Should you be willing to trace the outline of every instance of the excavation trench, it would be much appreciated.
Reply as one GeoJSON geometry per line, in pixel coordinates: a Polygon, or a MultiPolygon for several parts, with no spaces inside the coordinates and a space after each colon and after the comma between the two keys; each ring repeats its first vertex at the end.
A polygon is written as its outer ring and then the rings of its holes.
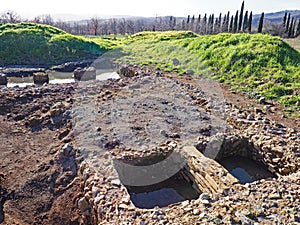
{"type": "Polygon", "coordinates": [[[268,170],[266,166],[262,164],[260,164],[249,158],[236,155],[237,156],[232,156],[224,158],[223,158],[218,162],[227,169],[232,175],[238,179],[241,184],[250,183],[254,181],[259,180],[266,178],[274,177],[274,175],[270,172],[268,170]]]}
{"type": "Polygon", "coordinates": [[[194,188],[192,183],[186,180],[183,175],[183,171],[181,171],[176,174],[168,179],[162,182],[155,184],[147,186],[125,186],[127,190],[130,195],[131,200],[137,208],[144,208],[148,209],[153,208],[156,206],[161,207],[165,207],[169,205],[187,200],[197,199],[199,196],[199,192],[194,188]]]}
{"type": "Polygon", "coordinates": [[[252,182],[257,180],[276,177],[269,171],[254,147],[247,139],[235,136],[229,136],[224,139],[216,158],[212,159],[205,156],[205,152],[190,146],[183,147],[179,153],[156,153],[143,157],[137,158],[125,157],[115,160],[114,164],[121,182],[126,188],[132,202],[137,208],[141,208],[150,209],[156,207],[164,207],[187,200],[197,199],[201,193],[207,193],[214,194],[225,190],[237,183],[243,184],[252,182]]]}
{"type": "Polygon", "coordinates": [[[119,160],[115,165],[121,182],[126,188],[133,204],[138,208],[150,209],[156,207],[164,207],[187,200],[197,199],[201,193],[198,188],[196,183],[188,177],[193,177],[185,167],[186,163],[182,164],[181,158],[176,158],[180,155],[166,154],[166,155],[158,153],[159,154],[153,154],[147,157],[130,159],[130,158],[119,160]],[[126,166],[127,165],[134,166],[138,170],[142,167],[141,172],[135,173],[126,166]],[[163,163],[171,159],[175,163],[168,168],[169,163],[163,163]],[[155,182],[155,176],[159,182],[155,182]],[[180,162],[180,166],[175,164],[180,162]],[[155,171],[154,167],[156,167],[158,171],[155,171]],[[141,180],[144,180],[144,186],[141,180]],[[169,171],[175,171],[175,175],[174,173],[169,171]],[[161,178],[165,176],[165,180],[161,178]],[[135,181],[139,178],[139,182],[135,181]],[[148,181],[152,179],[151,183],[148,181]],[[178,169],[177,172],[174,168],[178,169]]]}
{"type": "Polygon", "coordinates": [[[235,136],[229,136],[231,137],[226,137],[222,145],[216,161],[222,165],[226,169],[236,178],[238,179],[241,184],[250,183],[258,180],[275,177],[275,175],[269,171],[267,166],[263,162],[263,160],[257,152],[257,151],[253,146],[247,139],[235,136]]]}

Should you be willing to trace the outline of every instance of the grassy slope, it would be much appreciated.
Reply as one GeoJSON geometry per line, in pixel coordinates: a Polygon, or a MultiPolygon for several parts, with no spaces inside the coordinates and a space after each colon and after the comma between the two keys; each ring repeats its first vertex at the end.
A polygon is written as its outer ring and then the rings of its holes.
{"type": "Polygon", "coordinates": [[[30,23],[22,23],[18,24],[6,24],[0,26],[0,65],[8,65],[17,64],[21,65],[34,64],[46,64],[50,65],[57,64],[72,60],[78,60],[90,57],[94,55],[103,53],[107,51],[106,46],[101,46],[88,39],[69,34],[59,29],[49,26],[30,23]]]}
{"type": "Polygon", "coordinates": [[[119,49],[120,54],[115,57],[124,62],[136,63],[144,65],[153,64],[159,69],[166,71],[176,71],[183,75],[186,70],[193,70],[196,76],[202,74],[215,78],[232,86],[235,90],[244,92],[253,97],[260,95],[276,100],[286,106],[299,110],[295,103],[300,101],[300,53],[295,50],[279,38],[261,34],[224,34],[200,36],[188,31],[148,32],[139,33],[131,36],[117,37],[110,36],[99,38],[87,38],[71,35],[59,29],[50,26],[27,23],[0,25],[0,65],[15,64],[46,64],[51,65],[73,60],[88,58],[95,55],[104,53],[111,49],[119,49]]]}
{"type": "Polygon", "coordinates": [[[188,69],[193,70],[196,75],[203,74],[216,78],[232,86],[234,90],[246,92],[251,98],[260,95],[278,101],[284,105],[295,109],[300,108],[294,106],[296,102],[300,100],[300,54],[294,49],[277,37],[261,34],[224,34],[200,36],[188,34],[190,32],[171,32],[163,33],[147,32],[135,35],[127,39],[127,45],[123,46],[124,52],[128,54],[121,60],[145,65],[150,64],[155,64],[157,68],[167,71],[175,70],[182,74],[188,69]],[[177,58],[181,65],[174,65],[172,60],[177,58]]]}

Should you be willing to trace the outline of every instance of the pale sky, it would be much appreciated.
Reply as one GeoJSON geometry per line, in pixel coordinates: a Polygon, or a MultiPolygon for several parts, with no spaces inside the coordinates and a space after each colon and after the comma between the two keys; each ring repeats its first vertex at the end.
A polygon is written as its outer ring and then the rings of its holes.
{"type": "MultiPolygon", "coordinates": [[[[50,14],[58,19],[63,14],[69,15],[63,19],[72,19],[72,15],[88,19],[95,16],[116,15],[145,16],[169,16],[167,15],[180,16],[195,15],[207,13],[212,13],[219,14],[220,12],[225,13],[228,11],[234,12],[240,8],[242,0],[150,0],[146,1],[136,0],[86,0],[82,1],[66,0],[49,0],[45,1],[39,0],[0,0],[0,13],[9,10],[15,11],[24,18],[32,18],[35,16],[43,14],[50,14]]],[[[245,0],[245,10],[253,11],[255,15],[262,12],[271,12],[280,11],[288,9],[300,9],[300,0],[245,0]]]]}

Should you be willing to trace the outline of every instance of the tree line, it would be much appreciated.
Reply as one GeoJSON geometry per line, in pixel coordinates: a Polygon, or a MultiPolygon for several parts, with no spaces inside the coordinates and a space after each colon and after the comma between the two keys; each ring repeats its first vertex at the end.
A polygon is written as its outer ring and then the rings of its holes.
{"type": "MultiPolygon", "coordinates": [[[[143,31],[155,31],[178,30],[190,30],[201,35],[222,33],[226,32],[231,33],[262,33],[262,32],[289,38],[297,37],[300,33],[300,20],[297,21],[296,17],[292,17],[290,13],[285,13],[282,23],[278,24],[270,23],[266,23],[263,12],[261,15],[256,30],[253,29],[253,15],[252,11],[245,11],[245,4],[243,0],[240,10],[237,10],[235,14],[231,15],[229,11],[223,15],[221,13],[217,16],[213,14],[207,14],[195,16],[196,15],[188,15],[187,18],[180,18],[171,16],[150,18],[122,18],[102,19],[95,17],[85,21],[66,22],[64,21],[56,21],[49,15],[41,15],[34,18],[31,22],[52,25],[73,34],[84,35],[89,35],[132,34],[143,31]]],[[[0,15],[0,23],[16,23],[27,20],[21,20],[20,16],[13,11],[9,11],[0,15]]]]}
{"type": "Polygon", "coordinates": [[[200,14],[197,19],[193,15],[192,17],[188,16],[187,19],[182,21],[182,28],[185,29],[191,30],[197,33],[202,34],[214,34],[224,32],[234,33],[243,32],[252,33],[252,24],[253,16],[252,12],[246,11],[244,14],[244,3],[243,1],[240,12],[236,11],[235,15],[230,15],[230,12],[229,12],[223,16],[221,12],[218,17],[213,14],[209,15],[209,17],[206,13],[202,19],[200,14]]]}

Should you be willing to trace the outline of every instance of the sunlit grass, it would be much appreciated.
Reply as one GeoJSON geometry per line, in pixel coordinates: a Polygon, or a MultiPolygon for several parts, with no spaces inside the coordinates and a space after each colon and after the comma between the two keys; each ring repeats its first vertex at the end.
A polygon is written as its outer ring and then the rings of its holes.
{"type": "Polygon", "coordinates": [[[296,103],[300,102],[300,53],[278,37],[262,34],[221,34],[200,36],[189,31],[144,32],[133,35],[110,35],[98,37],[89,37],[75,36],[50,26],[25,23],[14,25],[9,24],[0,26],[0,64],[48,64],[52,65],[68,61],[88,59],[112,52],[111,56],[119,62],[125,62],[143,65],[152,65],[157,69],[165,71],[174,71],[183,76],[188,71],[193,71],[195,76],[200,75],[209,76],[231,86],[233,90],[243,92],[248,96],[254,97],[261,96],[277,101],[293,110],[295,114],[299,115],[299,108],[296,103]]]}
{"type": "Polygon", "coordinates": [[[199,35],[184,35],[181,31],[178,38],[175,31],[169,33],[163,32],[145,32],[137,34],[128,39],[133,41],[126,40],[126,44],[122,46],[123,52],[127,55],[118,60],[143,65],[154,65],[156,69],[167,71],[175,71],[183,74],[188,70],[193,70],[196,75],[202,75],[209,76],[227,84],[231,85],[234,90],[243,92],[249,96],[264,96],[268,99],[276,100],[285,106],[289,106],[296,110],[300,109],[295,105],[300,99],[300,54],[294,49],[284,42],[278,37],[262,34],[225,34],[198,36],[199,35]],[[174,60],[180,63],[174,65],[174,60]]]}
{"type": "Polygon", "coordinates": [[[102,54],[108,50],[107,47],[97,44],[89,39],[79,36],[75,36],[67,33],[59,29],[50,26],[30,23],[22,23],[18,24],[10,24],[0,25],[0,65],[12,65],[16,64],[27,65],[37,65],[41,64],[46,65],[50,65],[62,63],[69,61],[79,60],[83,59],[90,58],[94,55],[102,54]]]}

